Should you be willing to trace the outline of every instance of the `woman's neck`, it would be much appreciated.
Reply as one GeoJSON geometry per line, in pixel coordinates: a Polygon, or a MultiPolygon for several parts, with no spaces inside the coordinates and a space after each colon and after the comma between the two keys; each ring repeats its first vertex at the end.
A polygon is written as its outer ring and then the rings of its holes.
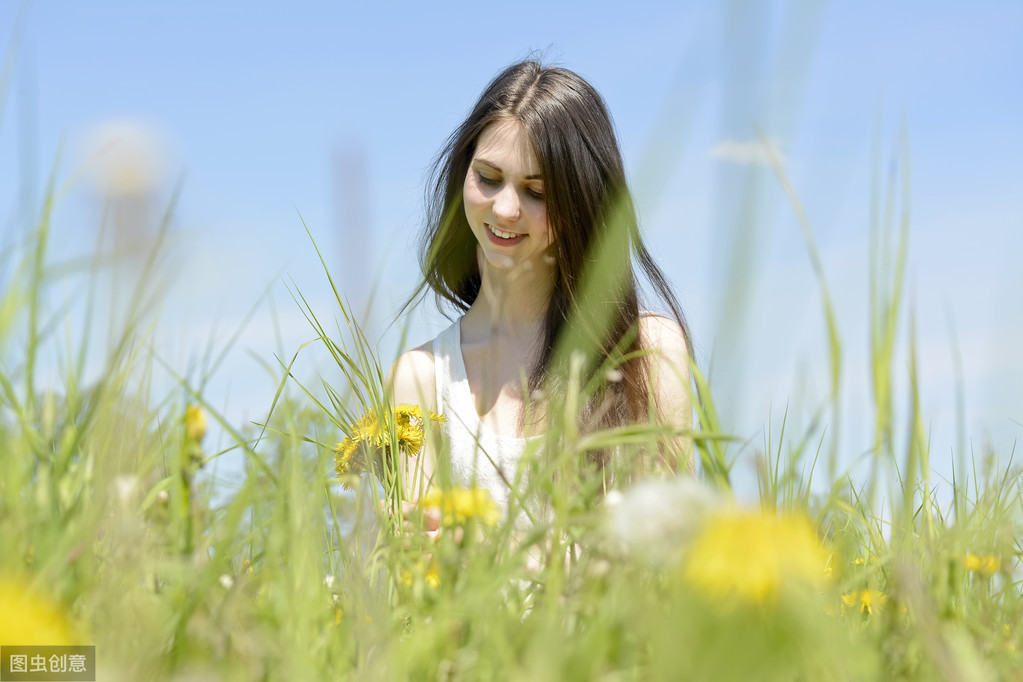
{"type": "Polygon", "coordinates": [[[481,284],[479,293],[466,315],[472,323],[489,328],[493,332],[519,334],[525,331],[538,330],[543,326],[550,299],[552,288],[549,271],[539,272],[534,268],[496,269],[483,262],[481,269],[481,284]]]}

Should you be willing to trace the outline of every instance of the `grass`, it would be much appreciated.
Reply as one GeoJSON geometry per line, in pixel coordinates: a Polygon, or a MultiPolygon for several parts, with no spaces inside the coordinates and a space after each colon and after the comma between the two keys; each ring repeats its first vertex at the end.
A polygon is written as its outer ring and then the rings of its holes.
{"type": "MultiPolygon", "coordinates": [[[[974,453],[971,471],[955,470],[948,504],[940,505],[930,477],[930,453],[920,406],[914,336],[908,337],[909,420],[895,420],[898,330],[906,307],[903,285],[909,218],[894,222],[899,190],[908,186],[909,176],[893,180],[884,197],[875,192],[870,305],[874,426],[862,440],[871,460],[866,478],[842,473],[836,463],[842,348],[823,270],[797,197],[778,166],[779,177],[801,221],[825,307],[833,389],[803,432],[794,434],[786,416],[776,433],[769,424],[759,472],[760,505],[742,509],[730,497],[730,472],[737,456],[715,413],[712,385],[694,368],[699,429],[692,434],[701,464],[701,477],[622,485],[607,496],[580,465],[591,448],[620,448],[611,471],[620,482],[639,478],[631,457],[671,434],[653,424],[591,434],[577,432],[569,409],[549,430],[546,451],[523,466],[513,507],[535,515],[531,526],[492,518],[470,503],[433,542],[422,533],[420,517],[400,513],[405,484],[398,458],[386,459],[350,494],[334,475],[334,448],[363,413],[386,414],[381,357],[355,322],[323,262],[338,307],[319,313],[293,288],[314,336],[338,366],[344,385],[304,386],[291,375],[297,357],[270,366],[281,381],[261,427],[230,424],[203,395],[204,379],[188,380],[154,353],[145,316],[146,283],[114,322],[98,380],[85,378],[86,338],[69,320],[91,319],[90,296],[69,304],[56,295],[63,272],[48,262],[54,181],[38,221],[2,262],[6,277],[0,300],[0,573],[0,644],[95,643],[101,679],[475,679],[912,680],[1019,679],[1021,675],[1020,478],[1014,467],[997,468],[997,453],[974,453]],[[206,451],[203,420],[219,422],[246,463],[233,492],[215,505],[202,468],[223,452],[206,451]],[[177,376],[178,386],[167,395],[152,395],[155,372],[177,376]],[[42,367],[59,367],[59,386],[41,382],[42,367]],[[534,514],[532,498],[544,499],[549,512],[534,514]],[[819,462],[831,462],[822,487],[819,462]]],[[[571,381],[565,404],[578,403],[587,387],[571,381]]]]}

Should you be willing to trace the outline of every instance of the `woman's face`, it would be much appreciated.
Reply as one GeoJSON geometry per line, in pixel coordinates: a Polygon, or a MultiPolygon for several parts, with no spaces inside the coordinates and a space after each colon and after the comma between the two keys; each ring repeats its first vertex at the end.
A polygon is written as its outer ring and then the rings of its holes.
{"type": "Polygon", "coordinates": [[[480,136],[464,182],[464,208],[467,219],[487,264],[498,269],[528,269],[549,270],[552,264],[547,252],[552,242],[544,195],[544,183],[534,151],[525,130],[517,120],[495,122],[487,127],[480,136]]]}

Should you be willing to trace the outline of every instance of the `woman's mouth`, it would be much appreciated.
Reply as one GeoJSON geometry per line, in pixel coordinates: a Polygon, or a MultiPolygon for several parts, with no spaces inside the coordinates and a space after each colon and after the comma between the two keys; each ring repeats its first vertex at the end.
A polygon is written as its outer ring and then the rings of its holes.
{"type": "Polygon", "coordinates": [[[508,246],[516,244],[526,238],[527,234],[522,234],[506,232],[495,227],[489,224],[485,224],[489,238],[493,243],[504,246],[508,246]]]}

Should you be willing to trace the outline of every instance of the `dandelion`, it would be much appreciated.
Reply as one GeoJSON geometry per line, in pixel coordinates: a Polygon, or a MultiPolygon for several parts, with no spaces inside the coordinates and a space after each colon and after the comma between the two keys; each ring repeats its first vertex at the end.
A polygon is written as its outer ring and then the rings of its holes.
{"type": "Polygon", "coordinates": [[[964,558],[964,567],[969,571],[983,575],[991,575],[999,571],[1001,567],[1001,562],[998,557],[991,555],[975,555],[971,553],[967,553],[964,558]]]}
{"type": "Polygon", "coordinates": [[[887,603],[887,596],[877,590],[869,589],[864,589],[847,593],[841,596],[842,606],[842,612],[845,614],[847,609],[855,609],[860,613],[868,615],[872,615],[875,608],[881,608],[887,603]]]}
{"type": "Polygon", "coordinates": [[[429,567],[424,574],[424,580],[430,588],[435,589],[440,586],[440,579],[438,566],[435,563],[429,567]]]}
{"type": "Polygon", "coordinates": [[[455,488],[448,490],[442,490],[438,488],[431,488],[422,499],[420,504],[424,507],[439,509],[442,515],[442,523],[446,526],[460,525],[472,518],[479,519],[484,525],[495,526],[501,517],[496,503],[487,489],[475,488],[455,488]]]}
{"type": "Polygon", "coordinates": [[[38,596],[26,585],[0,577],[0,646],[9,645],[71,645],[76,641],[66,612],[56,605],[38,596]]]}
{"type": "Polygon", "coordinates": [[[128,509],[134,501],[139,491],[139,480],[137,476],[131,475],[119,475],[113,481],[113,488],[118,501],[124,509],[128,509]]]}
{"type": "MultiPolygon", "coordinates": [[[[375,411],[369,411],[350,427],[350,434],[335,446],[335,470],[339,476],[361,475],[368,469],[364,446],[384,457],[392,457],[395,449],[409,456],[416,456],[421,452],[425,439],[425,428],[427,421],[446,422],[446,416],[428,411],[425,417],[422,408],[414,405],[402,404],[385,413],[385,418],[382,422],[375,411]],[[392,447],[392,434],[396,439],[396,448],[392,447]]],[[[351,483],[345,482],[345,487],[351,489],[351,483]]]]}
{"type": "Polygon", "coordinates": [[[743,602],[761,604],[774,602],[785,587],[821,587],[827,580],[825,572],[828,556],[809,521],[802,517],[778,517],[772,514],[731,510],[717,513],[704,524],[683,557],[683,575],[686,581],[699,591],[718,598],[734,597],[743,602]]]}
{"type": "Polygon", "coordinates": [[[191,442],[198,443],[204,438],[207,428],[207,417],[201,407],[197,405],[190,405],[186,407],[184,422],[185,424],[186,439],[191,442]]]}
{"type": "Polygon", "coordinates": [[[401,582],[407,587],[411,587],[417,577],[422,579],[429,588],[436,589],[440,584],[440,579],[439,568],[436,561],[432,561],[429,565],[422,559],[418,559],[415,564],[412,570],[406,569],[402,570],[400,577],[401,582]]]}
{"type": "Polygon", "coordinates": [[[725,498],[716,490],[694,478],[686,476],[668,480],[653,480],[642,482],[621,493],[612,489],[604,499],[606,514],[605,532],[614,545],[627,555],[639,558],[653,565],[663,565],[678,557],[678,547],[686,544],[699,530],[704,519],[727,503],[725,498]]]}

